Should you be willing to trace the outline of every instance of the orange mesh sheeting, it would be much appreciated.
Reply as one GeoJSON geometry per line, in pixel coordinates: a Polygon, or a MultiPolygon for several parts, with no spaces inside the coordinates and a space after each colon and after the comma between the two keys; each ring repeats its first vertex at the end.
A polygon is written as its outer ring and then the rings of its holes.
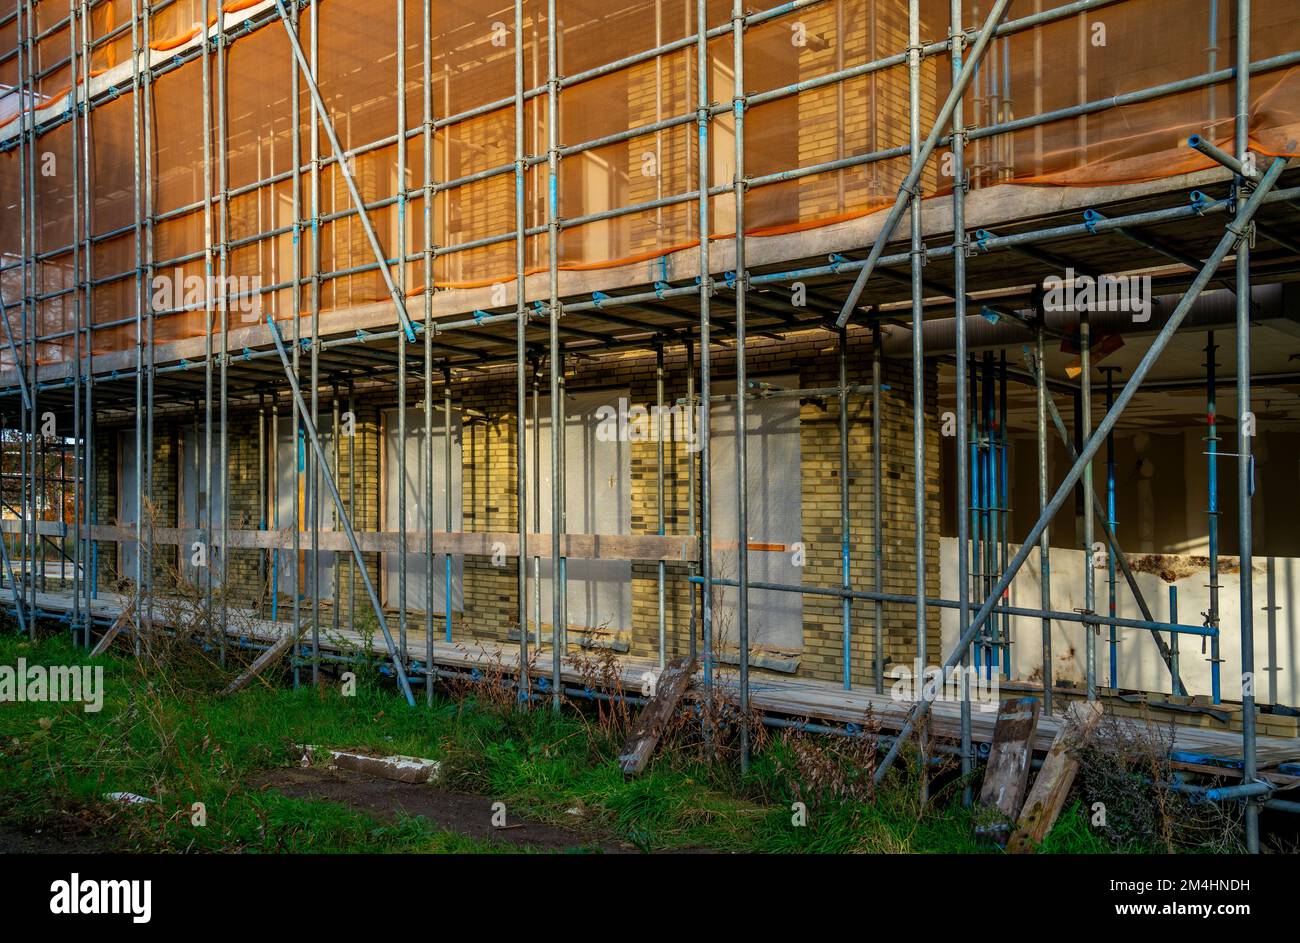
{"type": "MultiPolygon", "coordinates": [[[[383,252],[391,258],[404,240],[408,255],[436,246],[435,288],[483,286],[514,280],[516,214],[514,73],[515,41],[522,42],[526,88],[545,86],[547,47],[544,0],[526,0],[523,36],[514,37],[512,8],[459,0],[432,4],[432,22],[424,24],[422,3],[406,3],[404,70],[399,74],[397,4],[319,0],[317,72],[322,96],[366,203],[383,252]],[[400,194],[424,186],[424,136],[407,139],[405,174],[398,159],[399,88],[406,106],[405,129],[418,132],[424,120],[425,29],[432,36],[429,93],[434,120],[486,108],[470,118],[437,127],[432,136],[432,180],[439,184],[506,169],[435,193],[426,230],[424,198],[418,192],[403,207],[400,194]]],[[[1115,98],[1233,68],[1233,5],[1220,2],[1215,23],[1205,0],[1124,0],[995,40],[965,99],[965,122],[977,130],[966,151],[973,185],[1098,186],[1160,179],[1214,165],[1185,144],[1193,132],[1228,146],[1232,136],[1232,79],[1119,105],[1115,98]],[[1089,103],[1090,113],[995,135],[988,128],[1089,103]]],[[[201,63],[189,63],[150,84],[153,212],[189,211],[154,227],[154,259],[161,271],[216,239],[223,208],[231,240],[250,240],[230,251],[230,274],[268,286],[311,275],[318,256],[324,308],[384,302],[388,294],[326,138],[319,133],[319,206],[312,207],[312,103],[302,82],[295,129],[292,55],[281,22],[233,38],[226,53],[226,141],[215,140],[218,103],[211,106],[211,162],[205,159],[201,63]],[[200,204],[209,188],[215,193],[223,144],[228,185],[247,191],[213,207],[211,236],[200,204]],[[296,206],[292,181],[261,182],[292,170],[295,133],[302,157],[297,243],[290,232],[296,206]]],[[[905,53],[909,33],[903,0],[827,0],[754,25],[744,33],[745,91],[752,96],[800,84],[800,92],[753,104],[745,113],[746,231],[768,237],[857,219],[891,205],[910,162],[905,154],[836,169],[813,168],[909,145],[907,65],[898,63],[837,83],[807,87],[833,72],[905,53]]],[[[556,189],[563,226],[557,248],[561,270],[576,271],[645,262],[699,244],[698,187],[697,54],[692,44],[562,88],[556,132],[563,149],[664,121],[671,126],[565,154],[556,189]]],[[[571,77],[695,33],[695,5],[649,0],[557,0],[560,75],[571,77]]],[[[95,108],[92,117],[93,231],[100,234],[130,224],[135,216],[130,95],[95,108]]],[[[1300,129],[1300,64],[1276,63],[1251,75],[1251,146],[1266,155],[1296,155],[1300,129]]],[[[709,186],[730,187],[734,169],[733,39],[728,33],[708,43],[709,99],[725,109],[710,119],[709,186]]],[[[1292,0],[1254,0],[1252,52],[1256,62],[1300,51],[1300,7],[1292,0]]],[[[201,31],[217,0],[180,0],[155,13],[152,34],[156,48],[177,49],[201,31]]],[[[37,181],[38,248],[56,252],[69,242],[69,188],[58,178],[37,181]]],[[[54,69],[38,83],[38,107],[67,92],[68,31],[61,27],[38,44],[36,66],[54,69]]],[[[927,133],[952,81],[950,58],[936,54],[921,63],[921,131],[927,133]]],[[[524,170],[525,226],[544,227],[550,184],[544,159],[524,170]]],[[[95,289],[96,324],[132,317],[133,280],[125,279],[95,289]]],[[[529,157],[545,158],[549,135],[546,94],[526,102],[523,139],[529,157]]],[[[921,41],[943,41],[949,32],[947,0],[922,0],[921,41]]],[[[158,340],[203,335],[202,311],[160,317],[158,340]]],[[[710,239],[727,238],[737,225],[730,192],[710,198],[710,239]]],[[[91,11],[96,37],[130,20],[131,0],[110,0],[91,11]]],[[[942,147],[921,178],[926,197],[951,192],[942,147]]],[[[546,270],[548,241],[544,232],[526,238],[525,272],[546,270]]],[[[418,259],[393,268],[408,295],[423,291],[424,263],[418,259]]],[[[121,38],[95,52],[96,71],[130,62],[121,38]]],[[[291,314],[293,290],[281,287],[261,302],[282,317],[291,314]]],[[[37,146],[67,160],[66,130],[45,133],[37,146]]],[[[1067,0],[1013,0],[1009,21],[1067,0]]],[[[975,29],[987,15],[990,0],[965,0],[964,24],[975,29]]],[[[95,349],[133,343],[133,329],[106,328],[95,349]]],[[[6,222],[0,234],[6,259],[19,251],[18,226],[6,222]]],[[[709,0],[708,26],[729,21],[730,2],[709,0]]],[[[17,113],[18,95],[0,96],[0,122],[17,113]]],[[[219,9],[233,19],[256,0],[227,0],[219,9]]],[[[4,181],[3,206],[16,205],[17,185],[4,181]]],[[[0,50],[17,42],[12,26],[0,28],[0,50]]],[[[0,82],[16,84],[16,67],[4,64],[0,82]]],[[[182,265],[181,279],[201,273],[202,262],[182,265]]],[[[305,48],[313,46],[305,16],[299,25],[305,48]]],[[[51,5],[46,29],[60,22],[51,5]]]]}

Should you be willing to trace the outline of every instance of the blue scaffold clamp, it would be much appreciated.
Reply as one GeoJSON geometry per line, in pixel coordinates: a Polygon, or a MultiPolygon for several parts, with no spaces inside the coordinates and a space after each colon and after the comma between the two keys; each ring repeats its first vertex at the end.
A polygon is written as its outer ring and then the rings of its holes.
{"type": "Polygon", "coordinates": [[[609,300],[610,296],[602,291],[594,291],[592,295],[593,302],[596,308],[601,308],[604,301],[609,300]]]}
{"type": "Polygon", "coordinates": [[[1199,215],[1203,215],[1206,209],[1213,201],[1208,198],[1205,194],[1198,190],[1193,190],[1188,197],[1195,212],[1199,215]]]}
{"type": "Polygon", "coordinates": [[[833,272],[838,274],[841,267],[851,261],[839,253],[831,253],[828,257],[833,272]]]}
{"type": "Polygon", "coordinates": [[[654,282],[654,291],[657,298],[663,299],[665,291],[667,291],[670,287],[668,282],[662,280],[654,282]]]}
{"type": "Polygon", "coordinates": [[[987,230],[980,229],[975,231],[975,243],[980,252],[989,252],[987,242],[994,235],[987,230]]]}

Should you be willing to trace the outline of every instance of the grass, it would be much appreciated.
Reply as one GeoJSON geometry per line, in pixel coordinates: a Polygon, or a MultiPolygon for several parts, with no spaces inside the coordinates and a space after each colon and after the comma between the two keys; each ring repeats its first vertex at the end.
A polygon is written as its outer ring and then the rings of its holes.
{"type": "MultiPolygon", "coordinates": [[[[476,697],[436,698],[432,707],[411,710],[383,680],[362,671],[354,696],[344,697],[333,680],[319,688],[257,685],[229,698],[217,697],[219,673],[174,668],[145,674],[131,658],[109,655],[94,660],[105,669],[104,709],[87,714],[79,704],[17,703],[0,704],[0,812],[10,821],[46,828],[90,831],[110,849],[164,851],[321,852],[487,852],[501,847],[435,828],[422,818],[380,819],[335,802],[296,799],[255,785],[257,775],[290,762],[292,743],[309,743],[441,759],[449,786],[506,802],[512,816],[578,829],[579,836],[612,838],[646,850],[697,848],[741,852],[989,852],[974,840],[972,817],[960,802],[960,784],[952,775],[923,809],[914,777],[904,767],[867,801],[844,794],[815,793],[801,779],[790,736],[767,738],[744,777],[729,759],[706,763],[687,735],[673,739],[640,778],[624,779],[615,762],[621,737],[580,710],[518,712],[476,697]],[[106,793],[121,791],[150,797],[154,803],[129,806],[103,799],[106,793]],[[805,796],[807,825],[794,826],[792,803],[805,796]],[[206,827],[191,824],[194,802],[206,805],[206,827]]],[[[32,642],[0,635],[0,664],[87,664],[86,654],[61,637],[32,642]]],[[[1077,803],[1063,815],[1044,851],[1090,853],[1113,850],[1090,829],[1077,803]]],[[[833,746],[812,747],[819,763],[845,765],[833,746]]]]}

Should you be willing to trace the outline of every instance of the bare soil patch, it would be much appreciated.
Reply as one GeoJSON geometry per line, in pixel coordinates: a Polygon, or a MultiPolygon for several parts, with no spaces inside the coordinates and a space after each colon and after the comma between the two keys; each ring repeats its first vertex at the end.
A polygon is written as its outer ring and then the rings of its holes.
{"type": "Polygon", "coordinates": [[[590,832],[523,820],[507,812],[505,827],[493,826],[493,800],[482,796],[443,790],[433,786],[407,784],[340,769],[291,767],[273,770],[258,777],[250,784],[257,788],[273,788],[296,798],[332,801],[385,818],[391,818],[401,813],[414,817],[422,817],[437,828],[477,839],[516,847],[548,851],[594,852],[627,854],[637,852],[633,846],[613,841],[590,832]]]}

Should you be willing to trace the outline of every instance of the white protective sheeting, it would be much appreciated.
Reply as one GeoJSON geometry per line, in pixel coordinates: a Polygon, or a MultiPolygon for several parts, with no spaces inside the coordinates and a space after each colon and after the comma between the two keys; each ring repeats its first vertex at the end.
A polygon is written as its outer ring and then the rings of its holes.
{"type": "MultiPolygon", "coordinates": [[[[180,454],[178,462],[180,483],[180,520],[183,527],[204,528],[207,523],[208,468],[211,472],[213,540],[218,540],[222,520],[223,482],[223,470],[220,460],[220,427],[215,424],[212,430],[212,449],[214,461],[208,462],[204,459],[207,443],[205,430],[201,427],[197,430],[190,424],[181,430],[180,454]]],[[[184,577],[197,585],[206,585],[206,574],[192,563],[196,552],[191,540],[180,548],[180,568],[184,577]]],[[[219,586],[221,577],[219,557],[209,549],[206,555],[213,584],[219,586]]],[[[230,527],[242,526],[233,520],[230,527]]]]}
{"type": "MultiPolygon", "coordinates": [[[[138,520],[138,499],[137,490],[139,478],[136,472],[136,434],[134,430],[128,430],[119,434],[119,462],[117,514],[117,523],[124,526],[135,524],[138,520]]],[[[117,569],[119,578],[135,581],[137,577],[138,547],[134,540],[118,541],[117,569]]]]}
{"type": "MultiPolygon", "coordinates": [[[[303,580],[299,584],[297,563],[292,549],[283,549],[276,552],[277,561],[275,591],[280,595],[293,595],[297,586],[305,600],[311,598],[310,588],[306,582],[312,570],[310,560],[312,510],[311,491],[307,475],[307,454],[312,448],[304,430],[300,429],[296,444],[291,416],[281,416],[276,459],[276,485],[274,514],[278,513],[278,525],[274,515],[268,523],[268,528],[293,531],[296,502],[300,512],[300,550],[303,566],[303,580]]],[[[316,579],[317,595],[322,599],[333,599],[335,552],[322,550],[319,554],[316,579]]],[[[322,532],[334,530],[336,510],[328,487],[322,479],[319,490],[320,504],[320,527],[322,532]]],[[[319,436],[322,448],[333,468],[333,434],[323,428],[319,436]]],[[[321,424],[330,422],[325,415],[321,424]]],[[[346,447],[342,453],[346,462],[346,447]]]]}
{"type": "MultiPolygon", "coordinates": [[[[447,519],[447,477],[445,417],[442,408],[436,405],[432,420],[432,468],[425,436],[425,420],[423,407],[407,408],[406,462],[404,467],[400,459],[397,409],[385,413],[384,460],[385,476],[384,531],[425,531],[428,525],[426,516],[427,484],[431,473],[433,486],[432,531],[458,531],[462,525],[462,444],[460,411],[453,409],[451,427],[451,521],[447,519]],[[399,513],[399,484],[403,470],[406,490],[404,526],[399,513]]],[[[430,603],[426,589],[426,555],[408,550],[406,560],[407,576],[405,597],[408,609],[423,612],[430,603]]],[[[445,615],[447,603],[447,554],[434,554],[432,612],[445,615]]],[[[396,606],[399,598],[399,554],[386,552],[384,559],[385,605],[396,606]]],[[[463,555],[451,555],[451,603],[453,612],[463,608],[463,555]]]]}
{"type": "MultiPolygon", "coordinates": [[[[569,394],[566,398],[565,445],[565,513],[568,533],[623,535],[631,533],[631,445],[624,436],[603,434],[601,407],[618,411],[621,398],[625,404],[629,393],[625,388],[569,394]]],[[[595,630],[614,632],[631,629],[631,561],[621,560],[569,560],[566,564],[568,624],[572,631],[595,630]]],[[[551,533],[551,409],[549,397],[540,402],[538,429],[540,466],[540,533],[551,533]]],[[[548,627],[552,621],[553,576],[549,540],[530,542],[530,548],[541,556],[541,624],[548,627]]],[[[533,469],[534,447],[533,424],[529,418],[526,448],[529,471],[533,469]]],[[[530,508],[529,523],[534,521],[530,508]]]]}
{"type": "MultiPolygon", "coordinates": [[[[791,398],[750,399],[747,403],[748,564],[750,581],[801,585],[802,569],[795,565],[795,544],[801,540],[802,506],[799,400],[791,398]],[[754,549],[756,545],[770,545],[773,549],[754,549]]],[[[736,580],[738,576],[738,513],[736,405],[731,401],[714,405],[711,414],[711,513],[714,577],[736,580]]],[[[801,594],[751,588],[749,592],[749,636],[751,645],[799,651],[803,646],[801,594]]],[[[738,647],[737,587],[716,587],[714,595],[714,638],[719,651],[738,647]]],[[[778,387],[797,388],[798,377],[764,378],[778,387]]],[[[716,394],[735,393],[735,384],[715,384],[716,394]]]]}

